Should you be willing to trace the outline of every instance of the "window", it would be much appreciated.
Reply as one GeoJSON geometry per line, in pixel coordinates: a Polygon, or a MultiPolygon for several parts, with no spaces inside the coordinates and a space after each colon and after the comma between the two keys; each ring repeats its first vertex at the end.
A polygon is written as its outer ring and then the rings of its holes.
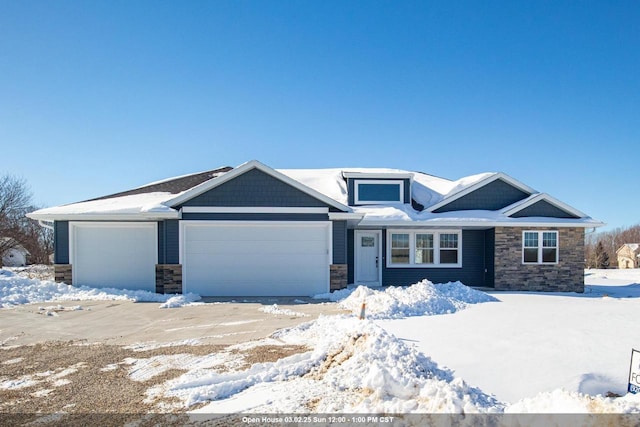
{"type": "Polygon", "coordinates": [[[448,233],[446,234],[440,234],[440,264],[457,264],[458,260],[458,234],[448,233]]]}
{"type": "Polygon", "coordinates": [[[391,243],[391,262],[394,264],[409,264],[410,260],[410,234],[403,234],[398,233],[392,234],[391,243]]]}
{"type": "Polygon", "coordinates": [[[354,200],[355,204],[373,204],[384,203],[403,202],[404,197],[404,182],[401,180],[354,180],[354,200]]]}
{"type": "Polygon", "coordinates": [[[523,231],[523,263],[528,264],[554,264],[558,262],[558,231],[523,231]]]}
{"type": "Polygon", "coordinates": [[[447,230],[426,232],[422,230],[388,230],[387,235],[388,246],[387,267],[410,267],[414,268],[427,267],[461,267],[461,231],[451,231],[447,230]]]}
{"type": "Polygon", "coordinates": [[[433,234],[416,234],[416,241],[415,264],[434,264],[434,249],[433,234]]]}

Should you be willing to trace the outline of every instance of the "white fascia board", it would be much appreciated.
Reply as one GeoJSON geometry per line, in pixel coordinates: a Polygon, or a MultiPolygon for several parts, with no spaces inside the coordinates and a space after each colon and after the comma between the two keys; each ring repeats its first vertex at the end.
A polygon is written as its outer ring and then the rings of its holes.
{"type": "Polygon", "coordinates": [[[350,178],[357,179],[361,178],[368,179],[408,179],[412,180],[415,174],[408,172],[404,173],[400,172],[387,172],[389,173],[381,172],[353,172],[343,171],[341,175],[345,178],[350,178]]]}
{"type": "Polygon", "coordinates": [[[533,195],[525,199],[515,203],[503,209],[502,212],[505,216],[510,216],[540,201],[545,201],[562,210],[577,217],[584,218],[588,217],[586,214],[549,195],[545,193],[538,193],[540,194],[533,195]]]}
{"type": "Polygon", "coordinates": [[[165,202],[166,205],[172,207],[183,203],[203,193],[219,186],[253,169],[257,169],[321,201],[342,211],[350,212],[351,208],[342,204],[315,190],[271,168],[256,160],[252,160],[239,166],[219,177],[211,179],[186,191],[178,196],[165,202]]]}
{"type": "Polygon", "coordinates": [[[325,207],[213,207],[185,206],[181,209],[183,213],[290,213],[299,214],[297,213],[306,214],[328,214],[329,209],[325,207]]]}
{"type": "Polygon", "coordinates": [[[441,201],[432,206],[427,209],[428,212],[432,212],[466,195],[499,179],[500,179],[525,192],[531,194],[537,193],[537,191],[523,183],[515,179],[504,173],[500,172],[499,173],[495,173],[469,186],[464,188],[457,192],[445,198],[441,201]]]}
{"type": "Polygon", "coordinates": [[[29,218],[42,221],[143,221],[169,219],[181,219],[181,214],[177,211],[173,212],[149,213],[125,213],[103,214],[84,214],[80,213],[76,214],[35,214],[31,213],[26,215],[29,218]]]}
{"type": "Polygon", "coordinates": [[[329,215],[329,219],[332,220],[361,220],[364,216],[365,215],[360,213],[346,212],[330,212],[329,215]]]}
{"type": "Polygon", "coordinates": [[[552,227],[563,228],[567,227],[584,228],[597,228],[605,225],[605,223],[591,219],[582,219],[562,221],[522,221],[511,220],[507,221],[496,221],[492,220],[484,221],[480,220],[476,221],[472,220],[448,220],[426,221],[406,221],[402,220],[380,221],[375,220],[369,221],[365,219],[358,224],[359,227],[389,227],[412,228],[438,228],[447,227],[470,228],[516,227],[552,227]]]}

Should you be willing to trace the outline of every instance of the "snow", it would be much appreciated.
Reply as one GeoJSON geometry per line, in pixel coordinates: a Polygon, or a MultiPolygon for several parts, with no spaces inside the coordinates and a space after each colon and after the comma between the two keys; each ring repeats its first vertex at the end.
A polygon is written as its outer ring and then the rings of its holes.
{"type": "Polygon", "coordinates": [[[449,371],[441,369],[432,360],[387,332],[371,321],[344,316],[324,316],[315,321],[276,333],[273,337],[284,344],[311,345],[313,350],[283,358],[276,362],[255,364],[246,371],[222,372],[195,370],[169,382],[164,396],[178,398],[186,408],[199,403],[213,401],[196,412],[223,413],[235,406],[236,410],[255,412],[307,412],[312,400],[315,412],[327,413],[342,412],[392,413],[397,412],[443,412],[466,413],[499,412],[502,408],[501,404],[478,389],[469,386],[462,380],[455,380],[449,371]]]}
{"type": "Polygon", "coordinates": [[[503,401],[513,402],[556,389],[564,389],[570,393],[580,393],[596,396],[611,392],[622,394],[626,392],[631,349],[640,347],[636,328],[640,321],[640,270],[591,270],[586,272],[585,294],[565,293],[540,293],[496,292],[490,293],[501,302],[493,304],[478,304],[453,315],[409,318],[397,320],[381,320],[380,325],[397,336],[412,342],[422,351],[455,371],[456,375],[494,394],[503,401]]]}
{"type": "Polygon", "coordinates": [[[496,298],[468,287],[459,282],[453,282],[435,285],[427,279],[408,287],[386,287],[381,290],[360,286],[353,290],[343,290],[335,295],[320,295],[319,297],[332,297],[334,301],[339,301],[340,307],[359,315],[363,301],[366,305],[366,317],[373,319],[388,319],[452,313],[465,308],[469,305],[486,302],[498,301],[496,298]]]}
{"type": "MultiPolygon", "coordinates": [[[[47,280],[25,278],[5,269],[0,269],[0,308],[9,308],[23,304],[59,301],[91,301],[114,300],[127,300],[137,302],[161,302],[163,307],[177,307],[191,304],[201,298],[198,294],[189,293],[181,296],[157,294],[149,291],[108,288],[93,288],[85,286],[72,286],[47,280]]],[[[81,310],[80,305],[69,308],[61,306],[43,307],[43,312],[48,315],[55,316],[57,311],[81,310]]]]}
{"type": "Polygon", "coordinates": [[[258,310],[266,313],[276,315],[282,315],[296,317],[308,317],[309,315],[305,313],[298,312],[288,309],[284,309],[280,308],[277,304],[275,304],[261,308],[258,310]]]}
{"type": "Polygon", "coordinates": [[[45,217],[53,215],[71,215],[94,214],[132,214],[148,212],[174,212],[176,211],[162,203],[176,195],[167,192],[152,192],[101,199],[42,209],[29,214],[35,217],[45,217]]]}
{"type": "MultiPolygon", "coordinates": [[[[636,328],[640,321],[640,270],[586,270],[584,293],[479,292],[458,283],[434,284],[425,280],[410,287],[370,289],[362,287],[335,292],[331,298],[354,314],[327,316],[273,334],[270,338],[249,342],[207,355],[180,354],[134,358],[100,368],[110,371],[124,365],[131,379],[142,382],[175,368],[185,370],[184,374],[146,390],[149,402],[159,395],[171,399],[170,409],[185,409],[200,413],[379,413],[394,414],[417,413],[491,414],[618,413],[640,414],[640,395],[625,394],[631,349],[640,347],[636,328]],[[262,346],[304,346],[309,349],[273,362],[258,363],[246,368],[241,351],[262,346]],[[366,319],[358,320],[362,301],[366,303],[366,319]],[[620,398],[605,397],[608,392],[620,394],[620,398]]],[[[81,299],[87,296],[101,299],[146,298],[172,306],[181,299],[136,291],[73,288],[42,280],[21,278],[5,270],[0,270],[0,304],[7,306],[29,302],[81,299]]],[[[0,390],[64,385],[66,376],[85,365],[78,365],[16,378],[0,377],[0,390]]],[[[143,349],[166,345],[199,344],[198,339],[191,342],[139,344],[130,348],[143,349]]],[[[282,316],[279,306],[263,306],[264,311],[282,316]]],[[[554,420],[541,417],[542,426],[554,420]]],[[[45,309],[68,309],[54,305],[45,309]]],[[[36,393],[46,396],[48,388],[36,393]]],[[[19,363],[12,359],[2,363],[19,363]]]]}

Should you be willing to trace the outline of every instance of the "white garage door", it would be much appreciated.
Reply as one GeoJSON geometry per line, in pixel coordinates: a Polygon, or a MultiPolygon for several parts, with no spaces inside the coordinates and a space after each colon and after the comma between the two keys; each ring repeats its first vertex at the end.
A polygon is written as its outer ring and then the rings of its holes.
{"type": "Polygon", "coordinates": [[[95,287],[110,287],[147,290],[155,293],[155,265],[157,261],[157,223],[115,223],[71,222],[70,227],[70,250],[73,280],[74,285],[85,285],[95,287]]]}
{"type": "Polygon", "coordinates": [[[183,268],[183,288],[185,292],[193,292],[205,296],[307,296],[329,291],[329,266],[331,262],[331,222],[236,222],[218,221],[214,222],[192,221],[182,221],[181,226],[181,252],[183,268]]]}

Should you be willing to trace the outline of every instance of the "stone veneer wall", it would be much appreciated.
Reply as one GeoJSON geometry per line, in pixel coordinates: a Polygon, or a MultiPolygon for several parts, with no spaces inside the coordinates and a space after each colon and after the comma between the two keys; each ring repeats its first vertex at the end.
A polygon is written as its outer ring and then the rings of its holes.
{"type": "Polygon", "coordinates": [[[330,291],[338,290],[343,289],[347,287],[347,264],[332,264],[330,267],[330,291]]]}
{"type": "Polygon", "coordinates": [[[584,228],[514,227],[495,227],[495,290],[503,290],[584,292],[584,228]],[[531,231],[559,231],[559,263],[551,265],[547,264],[539,265],[522,263],[522,243],[524,230],[531,231]]]}
{"type": "Polygon", "coordinates": [[[156,264],[156,293],[173,294],[182,294],[182,264],[156,264]]]}
{"type": "Polygon", "coordinates": [[[65,283],[72,286],[72,264],[54,264],[54,278],[55,282],[61,283],[65,283]]]}

